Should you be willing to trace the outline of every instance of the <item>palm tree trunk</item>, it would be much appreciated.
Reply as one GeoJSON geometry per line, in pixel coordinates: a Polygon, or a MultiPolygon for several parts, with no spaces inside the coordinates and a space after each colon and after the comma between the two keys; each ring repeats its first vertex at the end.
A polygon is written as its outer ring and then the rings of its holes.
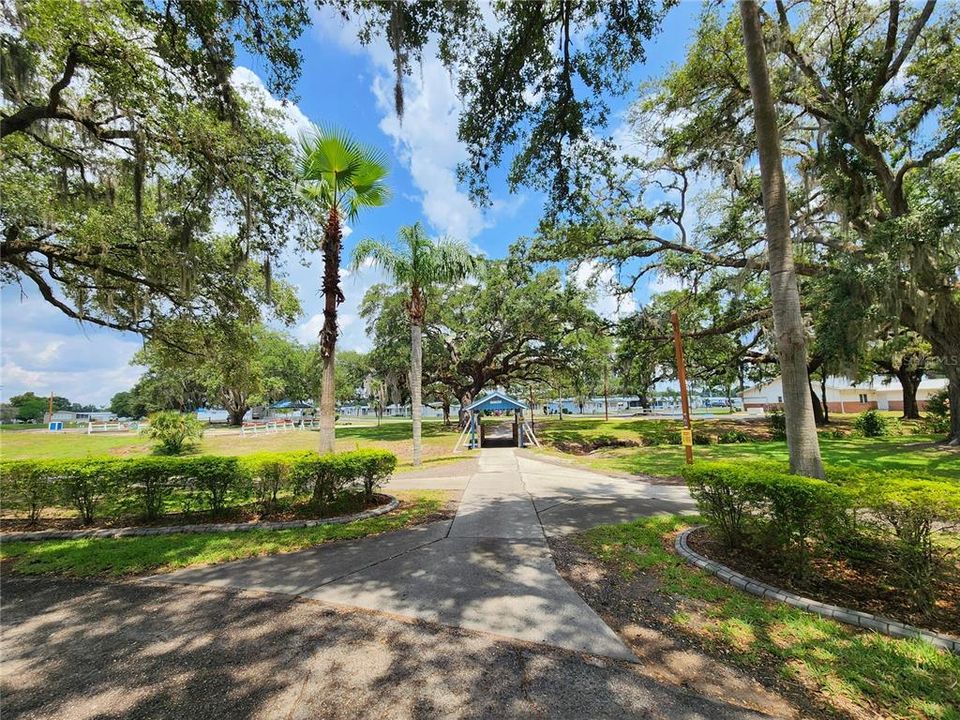
{"type": "Polygon", "coordinates": [[[759,155],[766,228],[772,304],[782,377],[786,430],[791,472],[820,479],[824,476],[813,412],[797,279],[794,265],[786,191],[776,113],[770,88],[758,6],[753,0],[741,0],[740,5],[746,58],[752,98],[759,155]]]}
{"type": "Polygon", "coordinates": [[[411,365],[410,382],[413,446],[413,466],[421,465],[422,446],[422,334],[421,326],[418,321],[411,321],[411,365]]]}
{"type": "Polygon", "coordinates": [[[337,307],[343,298],[340,286],[341,229],[338,211],[335,207],[329,213],[325,229],[323,247],[324,272],[322,285],[324,294],[324,323],[319,340],[323,363],[320,405],[320,433],[319,452],[324,453],[333,452],[335,447],[335,420],[336,410],[335,387],[335,355],[338,330],[337,325],[337,307]]]}

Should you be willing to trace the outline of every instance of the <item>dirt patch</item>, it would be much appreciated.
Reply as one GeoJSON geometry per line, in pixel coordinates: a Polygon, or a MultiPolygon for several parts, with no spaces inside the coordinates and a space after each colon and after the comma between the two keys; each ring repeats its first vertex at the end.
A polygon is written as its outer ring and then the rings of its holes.
{"type": "Polygon", "coordinates": [[[880,551],[857,553],[857,559],[828,555],[812,557],[809,577],[802,580],[793,575],[770,553],[747,548],[731,549],[712,536],[707,528],[701,528],[688,535],[688,545],[696,552],[751,577],[818,601],[894,619],[931,630],[955,634],[960,626],[960,568],[955,563],[944,568],[944,576],[937,589],[938,602],[930,614],[919,612],[906,593],[896,586],[897,561],[891,554],[880,551]]]}
{"type": "Polygon", "coordinates": [[[323,513],[309,503],[293,504],[267,512],[253,504],[246,506],[226,509],[214,519],[209,512],[186,512],[166,514],[154,521],[146,521],[143,517],[133,514],[120,515],[98,519],[95,526],[84,525],[79,517],[62,515],[43,517],[31,525],[27,519],[19,517],[0,517],[0,534],[19,531],[62,530],[89,530],[128,527],[159,527],[221,523],[237,523],[276,522],[330,518],[358,513],[377,508],[390,502],[390,496],[383,494],[374,494],[372,501],[366,501],[362,495],[352,496],[329,506],[323,513]]]}
{"type": "Polygon", "coordinates": [[[549,542],[556,565],[561,575],[605,621],[621,636],[641,662],[640,672],[661,682],[682,686],[712,698],[725,700],[778,717],[836,717],[831,711],[806,693],[800,685],[783,678],[780,663],[773,658],[752,667],[749,673],[730,664],[731,658],[720,649],[705,649],[699,641],[678,631],[670,619],[682,609],[677,599],[661,590],[658,577],[653,572],[640,572],[629,578],[607,568],[582,548],[572,536],[550,537],[549,542]]]}

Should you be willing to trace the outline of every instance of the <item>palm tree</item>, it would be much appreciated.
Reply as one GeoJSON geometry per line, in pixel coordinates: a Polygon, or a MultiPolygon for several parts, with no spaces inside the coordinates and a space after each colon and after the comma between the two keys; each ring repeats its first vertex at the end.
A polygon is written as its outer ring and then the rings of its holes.
{"type": "Polygon", "coordinates": [[[427,291],[433,284],[458,282],[474,271],[478,263],[465,243],[449,239],[429,240],[419,222],[411,226],[401,226],[396,245],[370,239],[361,240],[354,249],[352,267],[356,269],[368,259],[391,276],[393,283],[409,291],[410,298],[407,304],[411,333],[411,363],[410,382],[413,430],[413,465],[421,464],[422,406],[422,330],[427,300],[427,291]]]}
{"type": "Polygon", "coordinates": [[[787,440],[791,471],[797,474],[820,478],[824,476],[814,418],[807,367],[806,346],[801,313],[798,283],[794,265],[785,182],[776,113],[769,82],[766,55],[760,23],[759,8],[754,0],[741,0],[740,7],[746,59],[754,110],[766,228],[772,305],[782,377],[787,440]]]}
{"type": "Polygon", "coordinates": [[[389,190],[384,181],[388,173],[385,155],[378,150],[361,144],[342,131],[315,127],[312,132],[301,136],[300,169],[304,196],[316,206],[323,221],[322,253],[324,265],[322,286],[324,297],[324,324],[319,336],[320,351],[323,362],[320,407],[320,452],[334,451],[336,402],[335,397],[335,354],[337,333],[337,308],[344,298],[340,285],[340,267],[343,222],[354,222],[362,210],[384,205],[389,198],[389,190]]]}

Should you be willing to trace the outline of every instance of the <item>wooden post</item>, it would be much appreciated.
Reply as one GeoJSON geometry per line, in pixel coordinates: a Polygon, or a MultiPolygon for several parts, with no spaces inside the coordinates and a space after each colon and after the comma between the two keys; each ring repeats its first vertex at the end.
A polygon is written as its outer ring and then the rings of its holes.
{"type": "Polygon", "coordinates": [[[52,390],[49,397],[48,406],[48,423],[53,422],[53,394],[52,390]]]}
{"type": "Polygon", "coordinates": [[[693,464],[692,433],[686,377],[685,362],[678,315],[676,311],[671,311],[671,321],[673,328],[673,332],[678,378],[680,389],[683,418],[685,431],[682,436],[687,464],[693,464]]]}

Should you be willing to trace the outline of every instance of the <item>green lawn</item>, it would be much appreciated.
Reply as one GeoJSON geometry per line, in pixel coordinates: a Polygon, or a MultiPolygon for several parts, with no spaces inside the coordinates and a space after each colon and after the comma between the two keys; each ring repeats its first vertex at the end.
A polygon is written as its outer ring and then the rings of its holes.
{"type": "MultiPolygon", "coordinates": [[[[136,433],[122,434],[104,434],[33,432],[14,432],[0,431],[0,459],[60,459],[102,455],[122,456],[143,455],[152,453],[152,444],[148,439],[136,433]]],[[[299,430],[245,437],[236,430],[217,429],[208,432],[193,452],[226,455],[242,455],[264,451],[278,452],[316,449],[318,442],[317,430],[299,430]]],[[[380,427],[368,420],[342,421],[337,427],[337,449],[342,451],[373,447],[389,450],[398,456],[401,466],[409,466],[412,449],[412,430],[410,420],[385,421],[380,427]]],[[[424,462],[453,460],[452,451],[458,435],[455,429],[444,428],[440,421],[426,421],[423,427],[424,462]]]]}
{"type": "Polygon", "coordinates": [[[918,640],[896,639],[873,633],[866,633],[780,603],[766,602],[739,591],[686,564],[664,544],[664,536],[693,521],[689,518],[661,516],[623,524],[597,527],[576,538],[581,545],[608,567],[628,578],[638,573],[656,573],[661,591],[677,604],[670,623],[681,633],[744,668],[777,666],[785,677],[800,683],[814,696],[833,705],[842,716],[852,706],[874,717],[960,719],[960,658],[918,640]]]}
{"type": "MultiPolygon", "coordinates": [[[[820,439],[821,452],[825,462],[834,465],[852,465],[873,470],[895,470],[915,472],[919,476],[938,475],[960,480],[960,451],[936,445],[933,436],[905,436],[893,438],[820,439]]],[[[573,456],[577,462],[598,470],[609,470],[659,476],[677,476],[685,462],[684,448],[680,446],[656,446],[651,447],[616,449],[584,456],[573,456]]],[[[780,441],[763,441],[742,444],[701,446],[694,446],[694,460],[767,460],[788,461],[787,443],[780,441]]]]}
{"type": "MultiPolygon", "coordinates": [[[[667,436],[680,428],[680,421],[641,418],[614,419],[607,421],[589,418],[554,420],[539,423],[539,436],[543,441],[585,444],[605,437],[642,442],[645,446],[603,449],[584,455],[561,454],[593,469],[662,476],[677,476],[685,461],[684,448],[679,445],[655,444],[666,442],[667,436]]],[[[847,431],[854,416],[839,416],[829,430],[820,434],[820,446],[825,462],[835,465],[854,465],[876,470],[899,470],[915,472],[919,475],[939,475],[960,479],[960,450],[938,445],[936,436],[912,434],[873,438],[854,437],[832,438],[829,431],[839,429],[847,431]]],[[[694,422],[694,432],[714,436],[729,430],[739,430],[757,441],[739,444],[694,446],[694,459],[725,460],[768,460],[787,461],[786,442],[768,440],[768,426],[762,418],[736,421],[721,419],[694,422]]],[[[915,424],[904,423],[905,429],[915,430],[915,424]]],[[[558,454],[556,448],[547,448],[544,452],[558,454]]]]}
{"type": "Polygon", "coordinates": [[[118,576],[167,571],[188,566],[213,564],[249,557],[293,551],[335,540],[351,539],[394,530],[427,518],[442,510],[448,497],[443,491],[411,491],[395,493],[405,503],[395,512],[346,524],[334,524],[284,530],[264,530],[224,533],[204,533],[138,537],[40,541],[36,542],[3,542],[0,546],[0,557],[4,562],[4,571],[26,574],[59,574],[77,577],[98,576],[118,576]]]}

